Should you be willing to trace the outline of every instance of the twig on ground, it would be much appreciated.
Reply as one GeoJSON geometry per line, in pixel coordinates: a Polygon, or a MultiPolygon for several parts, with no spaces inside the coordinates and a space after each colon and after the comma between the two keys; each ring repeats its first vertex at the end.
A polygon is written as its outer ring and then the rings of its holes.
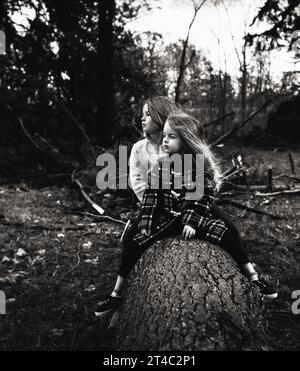
{"type": "Polygon", "coordinates": [[[256,191],[255,196],[259,196],[263,197],[268,196],[274,196],[282,194],[295,194],[300,193],[300,188],[296,188],[298,189],[286,190],[270,193],[265,193],[257,192],[256,191]]]}
{"type": "Polygon", "coordinates": [[[100,215],[104,214],[105,211],[98,205],[91,200],[91,199],[84,190],[83,187],[83,186],[79,180],[75,178],[75,172],[73,171],[71,178],[73,183],[75,183],[79,188],[81,193],[85,199],[100,215]]]}
{"type": "Polygon", "coordinates": [[[234,206],[240,209],[243,209],[261,215],[266,215],[272,217],[270,218],[279,219],[287,219],[287,217],[279,215],[275,215],[270,213],[247,206],[234,201],[228,200],[221,200],[217,201],[218,206],[219,205],[223,205],[225,204],[234,206]]]}
{"type": "MultiPolygon", "coordinates": [[[[250,186],[244,185],[237,185],[233,183],[229,183],[237,190],[246,191],[263,191],[268,189],[269,188],[265,185],[248,185],[250,186]]],[[[274,192],[287,190],[287,186],[276,186],[278,187],[273,187],[274,192]]]]}
{"type": "Polygon", "coordinates": [[[226,176],[221,179],[223,180],[228,179],[229,178],[237,173],[241,172],[244,168],[239,168],[241,169],[238,169],[226,176]]]}
{"type": "Polygon", "coordinates": [[[71,230],[82,230],[92,226],[90,225],[79,225],[73,226],[68,225],[52,226],[32,225],[26,225],[25,223],[17,222],[11,222],[4,220],[0,219],[0,224],[7,226],[14,227],[19,227],[27,229],[34,229],[38,230],[40,229],[44,230],[57,231],[57,230],[61,231],[66,230],[64,231],[71,230]]]}
{"type": "Polygon", "coordinates": [[[97,219],[98,220],[109,220],[117,223],[126,225],[126,222],[123,221],[106,215],[97,215],[92,213],[86,212],[78,212],[75,214],[90,216],[97,219]]]}
{"type": "Polygon", "coordinates": [[[56,279],[56,282],[59,281],[74,270],[79,266],[81,259],[80,260],[79,250],[80,246],[80,242],[78,242],[77,251],[77,261],[76,265],[75,265],[69,270],[60,276],[56,279]]]}
{"type": "Polygon", "coordinates": [[[287,178],[298,181],[300,182],[300,178],[292,175],[283,174],[279,174],[281,175],[275,176],[272,178],[275,180],[286,177],[287,178]]]}
{"type": "Polygon", "coordinates": [[[13,178],[9,178],[4,180],[0,182],[0,186],[9,184],[9,185],[18,183],[22,181],[25,182],[23,183],[29,182],[32,184],[38,183],[40,182],[62,177],[69,177],[71,173],[60,173],[62,174],[44,175],[39,175],[39,177],[38,178],[36,174],[32,175],[18,175],[13,178]]]}

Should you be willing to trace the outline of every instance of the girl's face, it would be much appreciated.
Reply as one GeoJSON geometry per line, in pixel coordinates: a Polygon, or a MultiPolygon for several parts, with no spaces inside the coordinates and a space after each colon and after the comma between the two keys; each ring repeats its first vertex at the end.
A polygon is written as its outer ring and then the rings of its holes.
{"type": "Polygon", "coordinates": [[[162,141],[163,147],[165,152],[169,154],[178,153],[183,149],[183,145],[181,140],[176,131],[170,127],[169,123],[167,120],[165,126],[164,124],[163,137],[163,143],[162,141]]]}
{"type": "Polygon", "coordinates": [[[153,121],[150,115],[149,109],[148,108],[148,104],[145,104],[143,108],[143,112],[141,121],[142,123],[143,131],[144,133],[149,135],[154,134],[156,134],[161,131],[157,124],[153,121]]]}

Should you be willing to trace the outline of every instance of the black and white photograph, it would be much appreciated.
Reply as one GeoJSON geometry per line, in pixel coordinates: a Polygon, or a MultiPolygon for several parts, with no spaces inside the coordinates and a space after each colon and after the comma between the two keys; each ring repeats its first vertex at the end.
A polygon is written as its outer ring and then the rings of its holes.
{"type": "Polygon", "coordinates": [[[98,355],[97,365],[103,367],[198,367],[203,364],[198,352],[251,351],[255,352],[300,351],[300,0],[0,0],[0,351],[88,351],[98,355]]]}

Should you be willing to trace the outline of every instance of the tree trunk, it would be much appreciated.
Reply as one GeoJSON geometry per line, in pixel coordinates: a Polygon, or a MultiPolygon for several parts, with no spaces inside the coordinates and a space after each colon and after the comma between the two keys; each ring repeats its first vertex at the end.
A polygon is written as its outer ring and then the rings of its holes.
{"type": "MultiPolygon", "coordinates": [[[[175,101],[176,103],[180,103],[180,97],[181,87],[184,76],[185,71],[188,66],[189,62],[187,65],[186,62],[186,56],[188,48],[190,33],[198,12],[204,3],[206,1],[203,1],[202,5],[199,7],[195,7],[194,10],[194,14],[189,26],[187,35],[185,40],[183,43],[183,48],[180,61],[179,70],[175,91],[175,101]]],[[[193,55],[192,54],[190,61],[191,63],[193,56],[193,55]]]]}
{"type": "Polygon", "coordinates": [[[129,276],[124,294],[124,301],[120,310],[120,315],[116,333],[115,349],[122,350],[168,351],[223,350],[251,350],[268,349],[265,337],[265,316],[264,306],[257,288],[241,275],[237,266],[230,256],[218,247],[198,240],[184,241],[177,238],[171,238],[156,243],[146,251],[129,276]]]}
{"type": "Polygon", "coordinates": [[[243,47],[242,53],[243,57],[242,68],[241,90],[241,107],[242,121],[245,121],[246,117],[246,109],[247,89],[247,69],[246,50],[246,42],[245,45],[243,47]]]}
{"type": "Polygon", "coordinates": [[[111,141],[114,127],[114,93],[113,70],[113,57],[114,53],[113,40],[113,24],[115,13],[115,0],[98,0],[99,26],[99,49],[98,47],[99,61],[98,67],[99,71],[99,83],[98,112],[98,139],[101,144],[107,144],[111,141]]]}

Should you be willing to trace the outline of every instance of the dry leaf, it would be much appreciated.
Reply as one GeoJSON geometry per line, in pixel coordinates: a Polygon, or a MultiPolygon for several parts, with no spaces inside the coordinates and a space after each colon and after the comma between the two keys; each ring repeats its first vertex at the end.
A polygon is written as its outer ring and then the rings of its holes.
{"type": "Polygon", "coordinates": [[[4,256],[2,260],[2,263],[10,262],[11,261],[10,258],[9,258],[6,256],[4,256]]]}
{"type": "Polygon", "coordinates": [[[89,250],[91,248],[92,244],[92,242],[90,241],[83,243],[82,247],[84,248],[82,249],[89,250]]]}
{"type": "Polygon", "coordinates": [[[88,292],[92,292],[96,290],[96,289],[95,285],[91,284],[93,285],[89,285],[84,291],[88,292]]]}
{"type": "Polygon", "coordinates": [[[19,248],[16,254],[18,257],[23,257],[27,255],[27,253],[24,249],[20,248],[19,248]]]}

